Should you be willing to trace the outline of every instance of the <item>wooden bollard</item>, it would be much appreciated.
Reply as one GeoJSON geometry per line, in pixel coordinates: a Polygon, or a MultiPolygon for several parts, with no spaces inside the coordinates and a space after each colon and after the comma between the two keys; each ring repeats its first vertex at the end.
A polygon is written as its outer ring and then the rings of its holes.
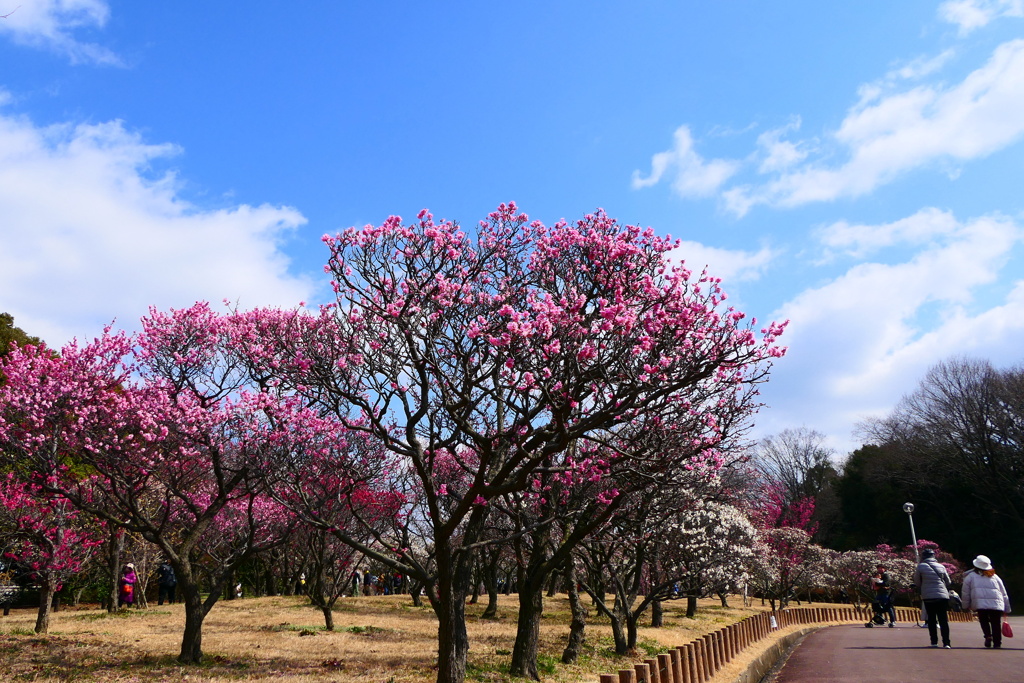
{"type": "Polygon", "coordinates": [[[600,683],[619,683],[617,674],[600,674],[600,683]]]}
{"type": "Polygon", "coordinates": [[[674,669],[672,665],[671,656],[666,653],[662,653],[657,656],[659,671],[659,675],[661,683],[679,683],[675,680],[674,669]]]}
{"type": "Polygon", "coordinates": [[[698,674],[697,682],[704,683],[709,677],[707,672],[706,661],[705,642],[701,639],[694,640],[694,652],[695,656],[694,660],[698,674]]]}
{"type": "Polygon", "coordinates": [[[712,634],[715,645],[716,657],[716,671],[721,669],[724,665],[726,661],[725,654],[725,636],[724,631],[721,629],[712,634]]]}
{"type": "Polygon", "coordinates": [[[640,663],[633,666],[636,673],[637,683],[651,683],[650,672],[648,665],[645,663],[640,663]]]}
{"type": "Polygon", "coordinates": [[[715,652],[711,634],[707,634],[702,637],[704,644],[704,657],[706,678],[710,679],[717,672],[717,668],[715,660],[715,652]]]}
{"type": "Polygon", "coordinates": [[[618,683],[636,683],[636,677],[634,669],[626,669],[618,671],[618,683]]]}
{"type": "Polygon", "coordinates": [[[705,680],[709,679],[714,675],[715,671],[713,664],[713,649],[708,635],[703,635],[700,640],[701,646],[701,664],[704,670],[704,674],[705,680]]]}
{"type": "Polygon", "coordinates": [[[650,683],[662,683],[659,673],[658,662],[656,658],[650,658],[643,661],[647,665],[650,672],[650,683]]]}
{"type": "Polygon", "coordinates": [[[682,663],[682,654],[679,648],[674,648],[669,653],[672,659],[674,675],[676,683],[686,683],[683,672],[682,663]]]}
{"type": "Polygon", "coordinates": [[[680,683],[692,683],[688,667],[687,650],[685,645],[683,646],[677,646],[675,650],[678,656],[680,671],[680,683]]]}
{"type": "Polygon", "coordinates": [[[696,639],[691,644],[693,648],[692,650],[695,675],[693,679],[695,683],[704,683],[708,678],[704,664],[704,641],[700,639],[696,639]]]}

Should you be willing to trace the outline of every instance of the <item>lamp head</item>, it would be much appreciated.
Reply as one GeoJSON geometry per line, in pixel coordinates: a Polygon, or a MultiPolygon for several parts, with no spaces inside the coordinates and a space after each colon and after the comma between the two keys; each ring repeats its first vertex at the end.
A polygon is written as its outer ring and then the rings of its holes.
{"type": "Polygon", "coordinates": [[[914,506],[915,507],[912,503],[908,502],[903,504],[903,511],[909,515],[910,513],[911,515],[914,510],[914,506]]]}

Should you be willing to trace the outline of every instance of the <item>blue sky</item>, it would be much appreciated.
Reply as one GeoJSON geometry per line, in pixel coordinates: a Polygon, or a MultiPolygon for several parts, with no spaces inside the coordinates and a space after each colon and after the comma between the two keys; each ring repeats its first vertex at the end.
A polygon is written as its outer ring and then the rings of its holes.
{"type": "Polygon", "coordinates": [[[123,2],[115,0],[0,0],[0,133],[0,309],[52,344],[95,335],[110,320],[130,329],[149,306],[178,307],[200,300],[291,306],[327,300],[320,235],[398,215],[412,217],[420,208],[472,225],[501,202],[513,200],[532,217],[549,223],[603,208],[611,215],[684,240],[678,258],[721,277],[734,305],[760,319],[790,319],[788,356],[776,365],[755,430],[758,436],[797,426],[818,429],[841,455],[857,445],[855,424],[889,411],[934,362],[957,355],[986,358],[1003,367],[1020,364],[1024,352],[1024,0],[696,2],[674,1],[299,3],[123,2]]]}

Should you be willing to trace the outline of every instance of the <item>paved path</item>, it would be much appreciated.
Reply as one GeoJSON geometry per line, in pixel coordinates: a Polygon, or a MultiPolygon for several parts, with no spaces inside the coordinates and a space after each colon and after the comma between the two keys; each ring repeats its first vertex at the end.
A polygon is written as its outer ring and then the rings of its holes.
{"type": "Polygon", "coordinates": [[[944,682],[967,683],[1024,683],[1024,617],[1012,617],[1011,622],[1015,635],[1013,639],[1003,639],[1002,650],[984,649],[980,626],[976,623],[951,623],[951,650],[929,648],[928,630],[909,624],[899,624],[894,628],[865,628],[861,626],[839,626],[822,629],[811,634],[797,647],[774,679],[774,683],[940,683],[944,682]]]}

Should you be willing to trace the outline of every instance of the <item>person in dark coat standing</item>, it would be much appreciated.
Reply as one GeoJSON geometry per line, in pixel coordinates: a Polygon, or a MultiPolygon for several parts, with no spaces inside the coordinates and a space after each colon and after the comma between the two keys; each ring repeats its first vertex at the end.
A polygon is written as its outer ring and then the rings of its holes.
{"type": "Polygon", "coordinates": [[[932,647],[938,647],[938,636],[941,632],[942,648],[951,649],[948,617],[950,577],[944,566],[936,560],[934,549],[925,549],[921,555],[922,560],[917,566],[914,576],[914,583],[921,595],[926,613],[926,620],[932,647]]]}
{"type": "Polygon", "coordinates": [[[166,560],[159,565],[157,570],[159,591],[158,600],[158,605],[163,605],[165,597],[170,605],[175,602],[176,584],[176,578],[173,567],[166,560]]]}

